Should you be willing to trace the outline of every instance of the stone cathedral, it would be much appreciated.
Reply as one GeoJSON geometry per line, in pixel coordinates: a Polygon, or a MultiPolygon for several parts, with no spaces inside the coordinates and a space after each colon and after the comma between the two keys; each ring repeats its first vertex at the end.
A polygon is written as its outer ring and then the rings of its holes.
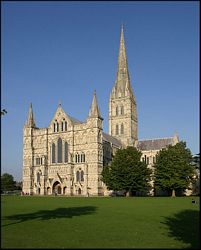
{"type": "MultiPolygon", "coordinates": [[[[32,105],[30,105],[28,117],[23,129],[23,192],[28,194],[47,195],[57,194],[69,196],[101,196],[108,195],[107,188],[101,179],[101,174],[103,167],[107,165],[111,160],[117,149],[129,146],[134,146],[143,152],[142,159],[151,169],[156,159],[156,153],[163,148],[169,145],[175,145],[179,140],[177,136],[167,138],[144,140],[138,140],[138,132],[137,105],[130,81],[124,38],[124,32],[122,26],[121,31],[117,73],[115,82],[110,95],[109,104],[109,134],[103,132],[103,119],[100,112],[95,91],[92,102],[86,122],[81,122],[65,113],[60,103],[53,118],[47,128],[38,128],[35,123],[33,114],[32,105]]],[[[153,188],[149,195],[154,195],[153,188]]]]}

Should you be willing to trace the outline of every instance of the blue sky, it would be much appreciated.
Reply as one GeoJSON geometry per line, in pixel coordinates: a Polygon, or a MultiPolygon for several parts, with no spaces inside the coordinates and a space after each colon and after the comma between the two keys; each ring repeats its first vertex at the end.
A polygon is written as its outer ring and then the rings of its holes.
{"type": "Polygon", "coordinates": [[[47,128],[61,100],[64,112],[82,121],[86,120],[92,100],[94,90],[96,90],[99,107],[104,120],[104,131],[108,133],[108,105],[109,97],[116,75],[121,25],[123,22],[129,71],[132,85],[137,102],[138,122],[138,139],[149,139],[173,136],[177,132],[180,139],[186,142],[193,154],[199,153],[199,2],[193,1],[164,1],[148,2],[136,1],[77,2],[61,1],[9,2],[3,1],[1,5],[2,16],[1,23],[2,47],[1,64],[2,81],[1,88],[1,106],[9,112],[1,117],[2,147],[1,159],[2,173],[7,172],[13,175],[16,180],[21,180],[22,174],[23,140],[23,126],[27,118],[30,102],[32,102],[36,125],[40,128],[47,128]]]}

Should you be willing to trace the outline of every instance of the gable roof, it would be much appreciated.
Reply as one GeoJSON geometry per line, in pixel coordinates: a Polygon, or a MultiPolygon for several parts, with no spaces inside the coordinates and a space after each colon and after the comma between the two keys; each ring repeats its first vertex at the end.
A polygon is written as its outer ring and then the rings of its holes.
{"type": "Polygon", "coordinates": [[[154,150],[161,150],[163,148],[167,147],[168,145],[172,145],[174,144],[174,140],[173,137],[168,138],[154,139],[138,141],[137,148],[143,151],[154,150]]]}
{"type": "Polygon", "coordinates": [[[82,122],[78,120],[77,119],[72,117],[68,115],[69,119],[71,120],[74,125],[77,124],[81,124],[82,122]]]}
{"type": "Polygon", "coordinates": [[[103,132],[102,135],[103,133],[103,140],[108,142],[112,143],[112,144],[117,146],[120,147],[122,146],[122,144],[119,140],[112,136],[103,132]]]}

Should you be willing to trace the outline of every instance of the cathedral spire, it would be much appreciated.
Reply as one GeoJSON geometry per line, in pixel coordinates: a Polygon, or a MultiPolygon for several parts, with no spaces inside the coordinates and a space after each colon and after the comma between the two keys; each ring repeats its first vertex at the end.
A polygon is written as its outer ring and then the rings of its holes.
{"type": "Polygon", "coordinates": [[[97,101],[96,95],[96,91],[94,91],[94,94],[92,103],[89,113],[89,117],[92,118],[92,117],[95,118],[101,118],[101,117],[97,101]]]}
{"type": "Polygon", "coordinates": [[[27,127],[35,127],[35,123],[33,115],[32,104],[32,102],[30,105],[28,117],[26,124],[27,127]]]}
{"type": "Polygon", "coordinates": [[[117,89],[123,92],[125,92],[125,86],[130,87],[130,81],[128,67],[126,52],[125,46],[124,35],[124,29],[122,24],[121,30],[120,45],[119,49],[118,66],[116,80],[116,85],[117,89]]]}

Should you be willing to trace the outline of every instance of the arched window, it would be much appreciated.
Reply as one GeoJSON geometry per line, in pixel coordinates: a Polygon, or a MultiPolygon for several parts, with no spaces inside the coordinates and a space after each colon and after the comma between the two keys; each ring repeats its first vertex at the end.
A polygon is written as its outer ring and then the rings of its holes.
{"type": "Polygon", "coordinates": [[[57,162],[60,163],[62,163],[62,142],[61,138],[59,138],[57,143],[58,149],[58,158],[57,162]]]}
{"type": "Polygon", "coordinates": [[[85,154],[83,152],[81,155],[81,162],[85,162],[85,154]]]}
{"type": "Polygon", "coordinates": [[[65,131],[67,131],[67,122],[65,120],[65,131]]]}
{"type": "Polygon", "coordinates": [[[80,172],[78,170],[76,173],[76,181],[79,182],[80,180],[80,172]]]}
{"type": "Polygon", "coordinates": [[[147,162],[147,157],[148,156],[144,155],[144,159],[146,160],[144,160],[146,164],[147,162]]]}
{"type": "Polygon", "coordinates": [[[121,134],[124,134],[124,126],[122,122],[121,127],[121,134]]]}
{"type": "Polygon", "coordinates": [[[52,145],[52,163],[56,163],[55,154],[55,150],[56,148],[54,142],[52,145]]]}
{"type": "Polygon", "coordinates": [[[53,126],[54,124],[54,132],[56,132],[56,124],[54,122],[53,126]]]}
{"type": "Polygon", "coordinates": [[[119,133],[119,127],[117,123],[116,128],[116,135],[120,134],[119,133]]]}
{"type": "Polygon", "coordinates": [[[59,123],[57,121],[57,132],[59,132],[59,123]]]}
{"type": "Polygon", "coordinates": [[[81,181],[84,181],[84,171],[82,169],[81,174],[81,181]]]}
{"type": "Polygon", "coordinates": [[[64,161],[67,162],[68,162],[68,144],[69,143],[65,142],[64,151],[64,161]]]}
{"type": "Polygon", "coordinates": [[[124,113],[124,108],[125,107],[121,106],[121,115],[125,114],[124,113]]]}
{"type": "Polygon", "coordinates": [[[118,106],[116,106],[116,116],[118,116],[118,106]]]}
{"type": "Polygon", "coordinates": [[[61,123],[61,131],[63,131],[63,125],[64,125],[62,121],[61,123]]]}
{"type": "Polygon", "coordinates": [[[40,172],[38,172],[37,175],[37,183],[40,183],[40,172]]]}

